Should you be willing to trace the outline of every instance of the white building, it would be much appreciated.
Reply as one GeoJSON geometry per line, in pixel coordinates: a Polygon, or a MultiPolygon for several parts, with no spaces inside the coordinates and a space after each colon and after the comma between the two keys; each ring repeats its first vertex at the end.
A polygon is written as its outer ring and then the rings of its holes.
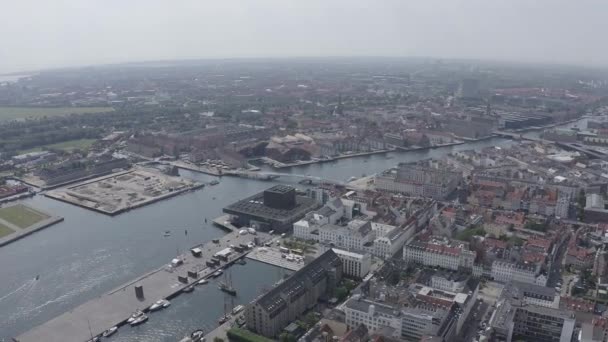
{"type": "Polygon", "coordinates": [[[536,264],[532,265],[507,262],[507,261],[496,260],[492,263],[491,274],[495,281],[506,283],[514,281],[530,284],[535,284],[541,286],[546,286],[547,279],[545,275],[540,274],[540,265],[536,264]]]}
{"type": "Polygon", "coordinates": [[[339,226],[330,224],[321,226],[319,229],[319,241],[326,244],[332,244],[336,247],[343,249],[356,251],[360,252],[369,250],[373,244],[375,236],[369,221],[353,220],[345,226],[339,226]]]}
{"type": "Polygon", "coordinates": [[[434,311],[430,311],[411,307],[400,308],[375,301],[359,298],[357,295],[350,298],[343,306],[347,326],[352,329],[363,323],[371,333],[383,327],[388,327],[393,328],[398,336],[393,336],[399,339],[407,341],[419,341],[423,335],[435,335],[441,332],[447,337],[451,337],[455,329],[455,321],[446,310],[438,309],[434,311]]]}
{"type": "Polygon", "coordinates": [[[347,276],[361,279],[365,277],[369,272],[371,267],[371,255],[366,253],[359,253],[351,252],[335,248],[332,249],[336,254],[342,261],[342,273],[347,276]]]}
{"type": "Polygon", "coordinates": [[[404,245],[416,232],[416,225],[414,221],[407,226],[393,229],[382,235],[376,234],[377,237],[374,241],[373,250],[373,254],[383,259],[390,259],[402,249],[404,245]]]}
{"type": "Polygon", "coordinates": [[[406,262],[413,262],[429,266],[437,266],[448,269],[457,270],[461,267],[471,269],[476,257],[476,252],[469,250],[467,242],[458,241],[450,241],[444,238],[434,237],[429,241],[414,241],[405,245],[403,251],[403,257],[406,262]]]}

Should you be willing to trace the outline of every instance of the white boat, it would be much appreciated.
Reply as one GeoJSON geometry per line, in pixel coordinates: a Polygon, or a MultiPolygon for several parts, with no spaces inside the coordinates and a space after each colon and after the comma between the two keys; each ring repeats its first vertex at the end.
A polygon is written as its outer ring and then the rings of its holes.
{"type": "Polygon", "coordinates": [[[115,333],[116,333],[118,329],[119,328],[115,326],[103,332],[102,336],[105,337],[109,337],[115,333]]]}
{"type": "Polygon", "coordinates": [[[214,274],[213,272],[213,277],[218,277],[222,275],[223,271],[224,270],[221,269],[217,270],[214,274]]]}
{"type": "Polygon", "coordinates": [[[127,322],[130,323],[131,323],[138,318],[144,315],[144,314],[141,310],[137,310],[128,318],[127,322]]]}
{"type": "Polygon", "coordinates": [[[148,316],[144,314],[141,316],[140,316],[131,322],[130,323],[131,326],[136,326],[144,323],[148,320],[148,316]]]}
{"type": "Polygon", "coordinates": [[[157,311],[159,310],[167,307],[170,306],[170,302],[168,300],[162,299],[160,300],[159,300],[150,306],[149,309],[152,312],[157,311]]]}
{"type": "Polygon", "coordinates": [[[190,337],[193,341],[197,342],[200,341],[204,341],[204,331],[202,330],[195,330],[195,331],[191,333],[190,337]]]}
{"type": "Polygon", "coordinates": [[[204,285],[208,283],[208,280],[206,279],[202,279],[198,281],[197,284],[200,285],[204,285]]]}
{"type": "Polygon", "coordinates": [[[242,305],[237,305],[237,306],[233,308],[232,313],[234,315],[235,315],[242,311],[243,309],[244,311],[244,306],[242,305]]]}

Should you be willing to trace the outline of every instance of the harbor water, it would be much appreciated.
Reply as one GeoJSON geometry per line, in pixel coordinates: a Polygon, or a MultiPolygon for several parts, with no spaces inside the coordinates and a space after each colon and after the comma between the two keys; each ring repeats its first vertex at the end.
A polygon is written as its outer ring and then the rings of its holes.
{"type": "MultiPolygon", "coordinates": [[[[223,207],[237,200],[260,191],[276,183],[293,184],[294,180],[280,178],[271,182],[229,177],[222,177],[219,184],[187,193],[112,217],[40,196],[22,201],[64,218],[63,222],[0,248],[0,341],[7,340],[143,274],[168,263],[173,257],[194,245],[222,236],[225,232],[211,225],[211,219],[220,215],[223,207]],[[166,230],[172,231],[169,237],[163,236],[166,230]]],[[[192,293],[179,296],[168,309],[152,314],[148,323],[134,329],[121,329],[113,341],[177,341],[188,332],[198,328],[213,326],[223,310],[221,293],[214,284],[210,283],[192,293]]],[[[453,151],[512,145],[513,141],[500,138],[429,150],[372,155],[284,169],[280,172],[317,176],[326,179],[344,181],[353,176],[371,175],[403,162],[442,157],[453,151]]],[[[238,297],[235,305],[249,301],[264,288],[269,286],[280,277],[280,272],[274,267],[249,260],[247,265],[234,265],[232,275],[234,284],[243,294],[238,297]]],[[[181,176],[208,183],[218,178],[181,169],[181,176]]]]}

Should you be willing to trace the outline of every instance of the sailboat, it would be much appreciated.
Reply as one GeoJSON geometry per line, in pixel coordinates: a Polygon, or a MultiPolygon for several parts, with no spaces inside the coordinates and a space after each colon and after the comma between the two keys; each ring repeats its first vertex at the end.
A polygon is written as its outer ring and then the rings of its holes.
{"type": "Polygon", "coordinates": [[[218,287],[221,291],[225,292],[233,296],[236,296],[237,292],[232,286],[230,273],[226,272],[228,273],[225,273],[224,281],[220,281],[218,287]]]}
{"type": "Polygon", "coordinates": [[[227,313],[226,306],[226,298],[224,295],[224,315],[219,318],[218,320],[218,324],[221,325],[228,321],[229,320],[231,316],[227,313]]]}

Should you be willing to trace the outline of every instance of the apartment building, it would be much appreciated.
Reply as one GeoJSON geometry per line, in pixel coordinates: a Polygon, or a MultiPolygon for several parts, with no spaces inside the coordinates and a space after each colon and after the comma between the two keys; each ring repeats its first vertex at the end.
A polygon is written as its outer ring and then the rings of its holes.
{"type": "Polygon", "coordinates": [[[462,268],[472,269],[476,256],[476,252],[469,250],[468,243],[455,240],[451,241],[442,237],[431,237],[430,241],[413,241],[405,245],[403,251],[403,257],[406,262],[413,262],[428,266],[437,266],[448,269],[455,270],[462,268]]]}
{"type": "Polygon", "coordinates": [[[275,337],[281,332],[283,328],[296,319],[306,311],[314,306],[321,297],[330,295],[342,276],[342,261],[333,250],[328,250],[293,274],[289,278],[248,304],[245,313],[247,328],[252,331],[267,337],[275,337]]]}

